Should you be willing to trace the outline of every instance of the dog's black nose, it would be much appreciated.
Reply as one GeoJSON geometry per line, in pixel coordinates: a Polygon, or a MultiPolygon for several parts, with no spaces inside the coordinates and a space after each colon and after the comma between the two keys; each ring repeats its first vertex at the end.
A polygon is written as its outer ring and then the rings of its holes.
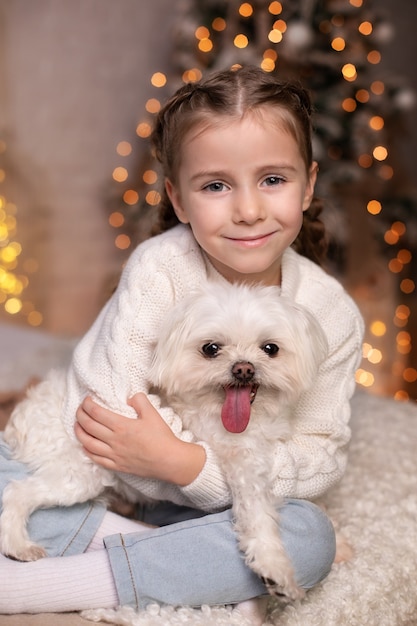
{"type": "Polygon", "coordinates": [[[255,370],[254,366],[249,362],[238,362],[233,365],[231,372],[234,378],[240,383],[244,384],[248,384],[252,380],[254,376],[255,370]]]}

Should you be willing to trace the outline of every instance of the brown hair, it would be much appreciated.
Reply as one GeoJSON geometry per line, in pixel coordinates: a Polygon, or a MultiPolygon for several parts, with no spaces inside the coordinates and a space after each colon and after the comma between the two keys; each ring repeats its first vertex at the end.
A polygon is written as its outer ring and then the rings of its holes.
{"type": "MultiPolygon", "coordinates": [[[[275,77],[254,66],[248,66],[233,70],[220,71],[198,82],[185,84],[168,100],[157,116],[151,139],[157,159],[161,163],[164,175],[175,183],[181,156],[181,141],[192,128],[204,122],[210,123],[213,116],[220,117],[232,116],[239,117],[263,107],[274,107],[296,140],[308,173],[313,160],[312,149],[312,103],[308,92],[299,83],[281,82],[275,77]]],[[[321,202],[314,198],[308,210],[303,213],[303,224],[300,232],[293,245],[296,251],[318,263],[322,261],[327,250],[327,245],[324,226],[319,217],[322,210],[321,202]]],[[[157,231],[162,232],[179,223],[165,190],[163,189],[157,231]]]]}

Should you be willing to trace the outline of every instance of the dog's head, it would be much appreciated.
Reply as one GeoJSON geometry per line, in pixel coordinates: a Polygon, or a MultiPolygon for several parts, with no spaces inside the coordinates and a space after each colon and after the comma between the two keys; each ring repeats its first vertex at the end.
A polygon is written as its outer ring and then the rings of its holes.
{"type": "Polygon", "coordinates": [[[161,329],[150,373],[150,382],[162,392],[168,403],[179,400],[184,405],[197,403],[197,408],[208,402],[216,402],[225,428],[231,432],[242,432],[247,426],[250,418],[251,406],[255,399],[267,395],[276,399],[276,406],[294,401],[300,393],[310,387],[327,352],[327,343],[321,328],[313,316],[302,308],[280,297],[278,289],[274,287],[235,285],[210,283],[198,292],[183,300],[174,308],[161,329]]]}

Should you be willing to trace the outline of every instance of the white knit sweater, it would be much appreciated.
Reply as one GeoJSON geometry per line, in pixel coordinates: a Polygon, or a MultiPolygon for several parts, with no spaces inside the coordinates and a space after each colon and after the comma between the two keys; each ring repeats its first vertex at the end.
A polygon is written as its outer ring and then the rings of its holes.
{"type": "MultiPolygon", "coordinates": [[[[148,392],[147,373],[158,332],[165,315],[181,298],[208,279],[224,281],[206,259],[187,226],[180,225],[141,244],[132,254],[123,273],[117,290],[75,350],[72,364],[69,369],[64,418],[68,431],[72,433],[76,410],[86,393],[92,394],[100,403],[126,416],[136,417],[125,401],[138,391],[148,392]]],[[[275,478],[274,488],[277,495],[312,499],[320,495],[341,478],[345,468],[349,438],[350,399],[355,388],[354,373],[359,363],[362,345],[363,323],[358,309],[339,283],[312,262],[290,249],[284,253],[282,268],[282,295],[308,308],[322,325],[329,344],[329,356],[322,366],[313,389],[304,394],[297,406],[294,417],[294,434],[288,443],[277,442],[275,454],[271,462],[271,472],[275,478]]],[[[207,460],[198,477],[186,487],[126,474],[121,475],[127,482],[151,498],[168,500],[209,511],[218,510],[231,504],[230,493],[214,454],[204,442],[200,442],[206,448],[207,460]]],[[[168,408],[160,408],[159,397],[149,396],[152,402],[177,436],[186,441],[194,441],[193,433],[183,430],[180,417],[168,408]]]]}

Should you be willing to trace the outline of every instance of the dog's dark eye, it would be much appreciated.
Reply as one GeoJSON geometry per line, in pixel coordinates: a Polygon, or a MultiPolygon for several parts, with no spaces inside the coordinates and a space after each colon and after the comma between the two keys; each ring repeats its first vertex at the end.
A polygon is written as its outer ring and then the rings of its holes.
{"type": "Polygon", "coordinates": [[[202,352],[206,357],[211,358],[215,358],[219,354],[221,347],[219,344],[212,342],[205,344],[202,347],[202,352]]]}
{"type": "Polygon", "coordinates": [[[260,347],[269,357],[276,357],[279,351],[279,347],[277,344],[273,343],[267,343],[260,347]]]}

